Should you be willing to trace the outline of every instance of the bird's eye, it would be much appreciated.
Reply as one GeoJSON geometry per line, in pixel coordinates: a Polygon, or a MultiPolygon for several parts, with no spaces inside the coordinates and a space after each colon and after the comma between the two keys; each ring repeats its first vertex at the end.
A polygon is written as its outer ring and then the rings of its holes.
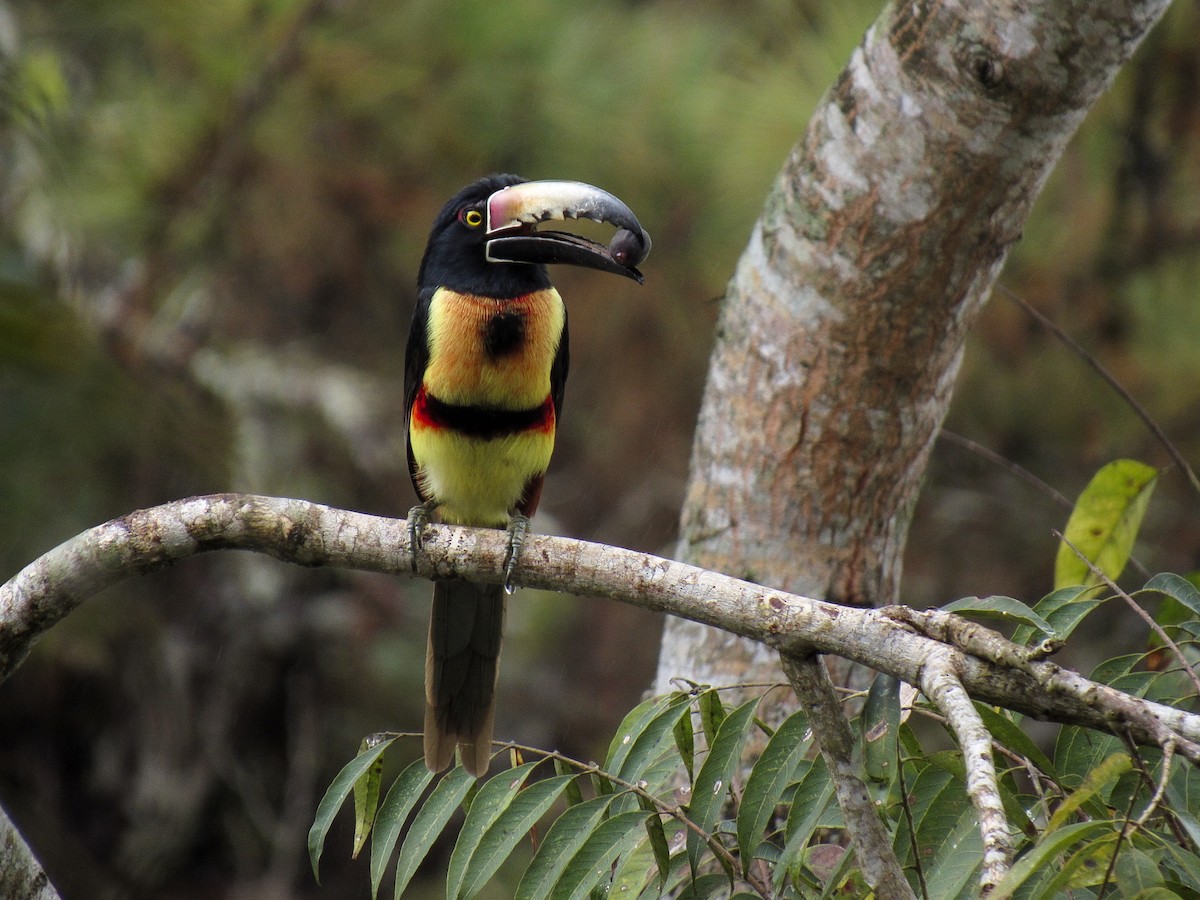
{"type": "Polygon", "coordinates": [[[477,209],[469,208],[460,212],[459,218],[468,228],[477,228],[483,224],[484,218],[482,213],[477,209]]]}

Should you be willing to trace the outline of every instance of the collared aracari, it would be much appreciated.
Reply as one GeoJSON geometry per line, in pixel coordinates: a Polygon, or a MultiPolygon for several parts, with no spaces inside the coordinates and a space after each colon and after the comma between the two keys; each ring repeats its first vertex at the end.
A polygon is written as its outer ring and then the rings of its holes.
{"type": "Polygon", "coordinates": [[[407,346],[405,384],[409,469],[420,503],[409,515],[410,532],[416,553],[426,519],[435,513],[445,523],[509,529],[509,549],[504,586],[447,579],[435,582],[426,661],[425,763],[436,772],[450,764],[458,744],[466,770],[479,777],[489,768],[494,715],[494,694],[507,590],[529,521],[538,504],[554,442],[568,368],[567,316],[563,301],[551,283],[545,265],[559,263],[593,268],[642,280],[636,267],[648,254],[651,240],[628,207],[609,193],[580,182],[529,182],[512,175],[493,175],[467,186],[449,201],[435,220],[418,274],[419,294],[407,346]],[[608,246],[565,232],[536,230],[541,221],[582,218],[617,226],[608,246]]]}

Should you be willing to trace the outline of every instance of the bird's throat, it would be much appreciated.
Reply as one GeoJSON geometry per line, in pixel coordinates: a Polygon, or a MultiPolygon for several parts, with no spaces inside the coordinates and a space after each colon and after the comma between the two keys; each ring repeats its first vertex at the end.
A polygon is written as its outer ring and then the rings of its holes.
{"type": "Polygon", "coordinates": [[[426,390],[441,401],[455,405],[488,407],[498,409],[526,409],[542,405],[550,391],[550,371],[563,331],[566,313],[557,291],[551,288],[518,297],[500,300],[441,289],[432,297],[428,321],[429,361],[423,379],[426,390]]]}

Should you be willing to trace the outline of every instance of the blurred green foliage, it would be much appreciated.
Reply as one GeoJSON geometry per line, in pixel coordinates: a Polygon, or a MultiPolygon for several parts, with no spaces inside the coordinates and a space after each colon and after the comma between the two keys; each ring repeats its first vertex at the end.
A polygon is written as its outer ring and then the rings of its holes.
{"type": "MultiPolygon", "coordinates": [[[[211,0],[202,4],[132,0],[0,0],[0,553],[6,573],[87,526],[137,507],[194,493],[234,489],[286,494],[398,515],[411,501],[398,429],[401,356],[417,266],[431,218],[451,191],[488,170],[591,181],[617,193],[635,209],[656,240],[645,288],[564,272],[558,279],[571,312],[573,363],[562,433],[543,504],[549,529],[660,551],[672,540],[718,297],[746,240],[765,192],[816,103],[881,5],[877,2],[675,0],[355,3],[344,0],[211,0]]],[[[3,691],[0,752],[0,798],[43,846],[63,846],[66,900],[106,887],[123,896],[315,895],[302,856],[316,792],[364,732],[418,723],[426,586],[336,573],[294,572],[260,560],[219,558],[113,591],[61,626],[3,691]],[[165,781],[178,789],[166,817],[151,787],[165,781]]],[[[1195,399],[1200,173],[1200,12],[1179,3],[1073,142],[1017,249],[1004,281],[1090,346],[1152,410],[1191,459],[1200,447],[1195,399]]],[[[1140,425],[1089,373],[1002,297],[994,301],[971,344],[950,426],[1015,460],[1073,496],[1101,463],[1118,456],[1165,462],[1140,425]]],[[[655,620],[615,605],[528,596],[513,604],[499,728],[588,758],[647,684],[655,655],[655,620]]],[[[950,446],[938,451],[910,542],[906,595],[923,604],[976,592],[1039,597],[1048,585],[1062,511],[992,467],[950,446]]],[[[1188,570],[1200,536],[1168,473],[1143,530],[1167,569],[1188,570]]],[[[320,897],[355,896],[356,877],[329,865],[320,897]]]]}

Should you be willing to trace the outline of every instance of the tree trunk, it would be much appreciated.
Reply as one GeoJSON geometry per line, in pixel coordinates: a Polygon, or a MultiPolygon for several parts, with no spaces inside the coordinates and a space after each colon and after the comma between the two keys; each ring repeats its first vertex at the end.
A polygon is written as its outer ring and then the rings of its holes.
{"type": "MultiPolygon", "coordinates": [[[[947,409],[966,338],[1045,180],[1086,113],[1169,4],[1166,0],[1038,0],[914,0],[889,3],[818,108],[778,177],[726,292],[694,443],[678,556],[687,562],[802,594],[865,607],[896,602],[906,534],[929,453],[947,409]]],[[[670,618],[663,637],[656,690],[667,690],[676,675],[716,684],[780,678],[778,660],[766,648],[692,622],[670,618]]]]}

